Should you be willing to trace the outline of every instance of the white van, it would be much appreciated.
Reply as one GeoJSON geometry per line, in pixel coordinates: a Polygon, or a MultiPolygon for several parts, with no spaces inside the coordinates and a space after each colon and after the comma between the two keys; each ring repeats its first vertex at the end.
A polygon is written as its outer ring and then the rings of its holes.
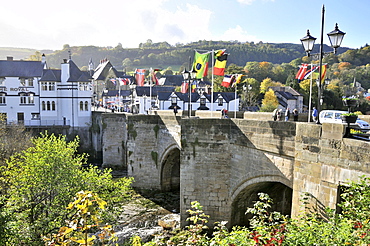
{"type": "MultiPolygon", "coordinates": [[[[320,123],[342,123],[342,120],[340,116],[342,114],[347,113],[347,111],[331,110],[322,110],[319,115],[319,119],[320,123]]],[[[358,118],[355,124],[356,125],[360,128],[364,130],[370,130],[370,126],[369,123],[358,118]]]]}

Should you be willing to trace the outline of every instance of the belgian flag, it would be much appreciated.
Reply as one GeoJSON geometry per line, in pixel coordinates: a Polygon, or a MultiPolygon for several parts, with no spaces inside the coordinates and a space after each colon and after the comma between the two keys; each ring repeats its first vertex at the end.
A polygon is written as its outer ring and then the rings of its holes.
{"type": "Polygon", "coordinates": [[[227,59],[228,54],[225,53],[221,55],[216,57],[215,66],[214,64],[213,74],[216,75],[223,76],[225,71],[227,59]]]}

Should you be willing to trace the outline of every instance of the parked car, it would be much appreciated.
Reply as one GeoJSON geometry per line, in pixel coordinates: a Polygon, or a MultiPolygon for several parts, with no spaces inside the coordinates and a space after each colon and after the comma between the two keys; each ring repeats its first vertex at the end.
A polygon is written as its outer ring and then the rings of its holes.
{"type": "MultiPolygon", "coordinates": [[[[319,115],[319,119],[320,123],[342,123],[342,120],[340,116],[342,114],[347,113],[347,111],[331,110],[322,110],[319,115]]],[[[358,118],[354,124],[355,125],[357,125],[360,129],[365,130],[370,130],[370,127],[369,123],[365,121],[358,118]]]]}

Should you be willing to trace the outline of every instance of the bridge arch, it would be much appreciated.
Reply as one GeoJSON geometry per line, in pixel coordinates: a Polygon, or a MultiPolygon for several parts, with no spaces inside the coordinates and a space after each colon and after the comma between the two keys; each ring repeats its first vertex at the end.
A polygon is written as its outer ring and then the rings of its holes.
{"type": "Polygon", "coordinates": [[[179,149],[177,144],[172,144],[174,145],[169,146],[164,152],[160,161],[161,165],[160,178],[161,191],[179,191],[180,189],[180,149],[179,149]]]}
{"type": "Polygon", "coordinates": [[[292,199],[292,195],[293,191],[290,181],[280,176],[266,176],[262,177],[257,177],[246,181],[239,186],[233,193],[232,198],[231,219],[229,225],[231,227],[236,225],[245,226],[249,226],[249,219],[253,216],[244,214],[248,207],[253,207],[255,201],[258,201],[258,193],[266,193],[273,199],[273,203],[271,207],[271,211],[278,211],[285,215],[291,215],[292,199]]]}

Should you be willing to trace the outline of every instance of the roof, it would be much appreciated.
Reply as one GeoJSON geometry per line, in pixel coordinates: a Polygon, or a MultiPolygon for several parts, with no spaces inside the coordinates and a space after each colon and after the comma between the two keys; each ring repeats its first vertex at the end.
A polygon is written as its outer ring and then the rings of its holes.
{"type": "Polygon", "coordinates": [[[184,80],[182,75],[165,75],[161,77],[161,79],[165,79],[164,84],[162,85],[171,86],[181,86],[181,85],[183,81],[184,80]]]}
{"type": "Polygon", "coordinates": [[[153,96],[157,96],[159,92],[169,92],[171,93],[176,89],[172,86],[152,86],[151,93],[150,90],[150,86],[136,86],[136,88],[135,88],[137,96],[142,96],[144,95],[149,96],[150,94],[153,96]]]}
{"type": "MultiPolygon", "coordinates": [[[[77,66],[72,60],[68,60],[69,66],[69,72],[70,76],[67,82],[90,82],[91,77],[88,71],[81,71],[77,66]]],[[[61,69],[44,69],[40,81],[49,81],[60,82],[61,80],[61,69]]]]}
{"type": "Polygon", "coordinates": [[[0,63],[0,77],[41,77],[43,72],[43,70],[45,63],[44,63],[40,61],[23,61],[5,60],[1,60],[0,63]]]}
{"type": "Polygon", "coordinates": [[[109,60],[105,59],[101,61],[95,70],[93,76],[92,76],[94,80],[104,80],[107,78],[108,74],[114,73],[116,77],[123,77],[127,74],[125,72],[121,72],[117,71],[114,67],[110,62],[109,60]]]}
{"type": "MultiPolygon", "coordinates": [[[[213,92],[213,102],[215,102],[219,97],[220,95],[227,103],[234,100],[235,100],[235,93],[233,92],[213,92]]],[[[205,97],[211,102],[211,94],[208,94],[204,93],[205,97]]]]}
{"type": "Polygon", "coordinates": [[[281,91],[275,91],[276,94],[279,94],[283,97],[288,100],[297,100],[297,97],[293,95],[289,92],[281,91]]]}
{"type": "Polygon", "coordinates": [[[41,81],[45,81],[56,82],[61,80],[61,70],[53,69],[45,69],[47,70],[43,70],[43,74],[40,80],[41,81]]]}
{"type": "Polygon", "coordinates": [[[108,90],[105,94],[103,90],[102,96],[115,97],[119,95],[123,96],[121,97],[126,97],[130,96],[131,93],[130,90],[108,90]]]}

